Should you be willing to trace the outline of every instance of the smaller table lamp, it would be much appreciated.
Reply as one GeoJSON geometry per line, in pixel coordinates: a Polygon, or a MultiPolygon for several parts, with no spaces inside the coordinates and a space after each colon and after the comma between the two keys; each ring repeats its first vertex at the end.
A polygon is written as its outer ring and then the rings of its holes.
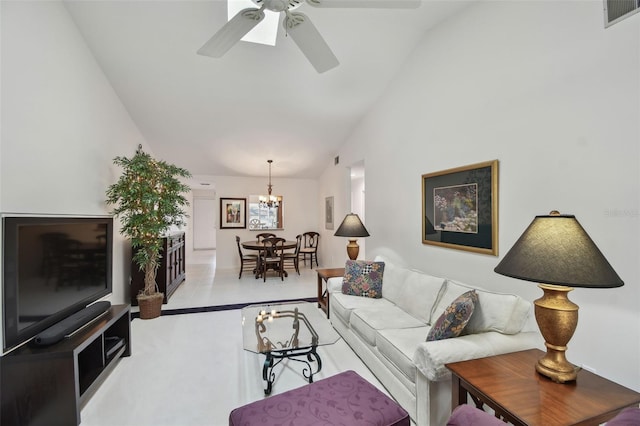
{"type": "Polygon", "coordinates": [[[356,260],[359,252],[359,247],[357,243],[357,237],[367,237],[370,235],[357,214],[351,213],[346,215],[346,216],[336,231],[334,236],[349,237],[349,242],[347,246],[347,251],[348,255],[351,260],[356,260]]]}
{"type": "Polygon", "coordinates": [[[546,355],[537,362],[536,371],[558,383],[570,382],[576,379],[578,369],[568,362],[565,356],[567,345],[577,327],[578,315],[578,306],[568,299],[567,294],[575,287],[598,288],[610,288],[623,286],[623,282],[595,244],[573,215],[561,215],[556,211],[552,211],[548,216],[537,216],[493,271],[511,277],[540,283],[539,287],[543,290],[543,296],[535,301],[535,316],[547,349],[546,355]]]}

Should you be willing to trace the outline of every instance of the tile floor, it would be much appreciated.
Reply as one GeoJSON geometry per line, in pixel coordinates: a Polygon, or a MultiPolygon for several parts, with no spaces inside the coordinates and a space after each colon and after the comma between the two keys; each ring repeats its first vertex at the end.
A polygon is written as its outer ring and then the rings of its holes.
{"type": "MultiPolygon", "coordinates": [[[[164,316],[151,320],[134,319],[131,324],[132,338],[132,356],[120,360],[118,365],[83,408],[81,414],[81,426],[142,426],[146,425],[189,426],[227,426],[229,412],[234,408],[264,397],[261,373],[264,356],[243,350],[239,310],[164,316]]],[[[316,271],[301,266],[301,275],[291,274],[284,282],[276,277],[268,277],[266,283],[256,279],[249,273],[238,279],[238,270],[216,270],[214,252],[197,252],[186,268],[187,278],[163,308],[170,309],[286,299],[316,297],[316,271]]],[[[353,370],[385,392],[384,388],[341,338],[336,344],[318,348],[323,363],[322,369],[314,378],[321,379],[349,369],[353,370]]],[[[299,363],[285,361],[275,370],[276,378],[272,395],[304,385],[305,381],[302,375],[299,363]]]]}
{"type": "Polygon", "coordinates": [[[186,280],[171,297],[163,309],[172,309],[218,305],[286,299],[291,299],[315,297],[317,290],[317,276],[315,270],[300,264],[300,276],[293,271],[289,271],[289,276],[283,281],[270,271],[265,282],[261,279],[255,279],[250,271],[244,271],[240,280],[238,277],[239,269],[217,269],[215,263],[215,251],[199,251],[186,266],[186,280]]]}

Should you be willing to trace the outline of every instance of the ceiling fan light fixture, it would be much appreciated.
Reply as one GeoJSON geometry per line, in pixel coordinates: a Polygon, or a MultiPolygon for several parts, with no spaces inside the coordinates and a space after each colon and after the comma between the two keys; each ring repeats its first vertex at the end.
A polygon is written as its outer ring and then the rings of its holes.
{"type": "Polygon", "coordinates": [[[290,10],[299,6],[301,1],[295,0],[253,0],[255,4],[260,6],[264,5],[264,7],[268,10],[276,12],[282,12],[289,9],[290,10]]]}
{"type": "MultiPolygon", "coordinates": [[[[242,37],[241,40],[247,42],[271,46],[275,46],[276,42],[280,15],[277,13],[265,13],[264,19],[257,25],[242,37]]],[[[255,8],[256,4],[260,7],[263,5],[251,0],[227,0],[227,17],[229,21],[240,11],[247,8],[255,8]]]]}
{"type": "Polygon", "coordinates": [[[221,57],[245,35],[264,19],[265,15],[263,9],[256,9],[248,8],[242,10],[231,19],[202,46],[197,52],[200,55],[214,57],[221,57]]]}
{"type": "Polygon", "coordinates": [[[283,24],[284,28],[318,73],[322,73],[338,66],[339,62],[320,33],[308,17],[303,13],[287,11],[283,24]]]}
{"type": "Polygon", "coordinates": [[[277,0],[268,0],[272,5],[270,10],[281,12],[288,9],[288,3],[287,1],[277,0]]]}
{"type": "MultiPolygon", "coordinates": [[[[283,22],[285,29],[318,73],[322,73],[338,66],[339,62],[319,32],[309,18],[305,14],[290,12],[300,6],[303,0],[252,0],[255,4],[260,5],[260,9],[247,8],[241,11],[232,18],[199,50],[198,54],[215,57],[221,57],[236,43],[240,40],[265,18],[264,9],[285,14],[283,22]]],[[[422,0],[305,0],[309,4],[316,7],[337,8],[415,8],[420,6],[422,0]]]]}
{"type": "Polygon", "coordinates": [[[421,0],[306,0],[309,5],[319,8],[375,8],[379,9],[386,8],[398,9],[411,8],[418,8],[421,4],[421,0]]]}

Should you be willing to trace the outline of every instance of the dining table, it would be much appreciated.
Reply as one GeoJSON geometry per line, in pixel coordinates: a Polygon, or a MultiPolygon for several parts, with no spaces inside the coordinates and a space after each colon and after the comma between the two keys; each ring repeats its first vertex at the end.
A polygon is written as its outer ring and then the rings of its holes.
{"type": "MultiPolygon", "coordinates": [[[[259,251],[263,249],[263,243],[256,240],[241,242],[242,247],[249,250],[254,250],[259,251]]],[[[295,249],[297,244],[296,240],[291,241],[285,240],[283,247],[285,250],[290,249],[295,249]]]]}
{"type": "MultiPolygon", "coordinates": [[[[260,256],[259,252],[264,249],[263,243],[256,240],[246,241],[240,243],[244,249],[258,251],[259,258],[260,256]]],[[[297,240],[286,240],[283,244],[283,250],[295,249],[297,245],[297,240]]],[[[255,278],[260,278],[260,265],[254,270],[255,278]]],[[[285,269],[284,273],[285,277],[289,275],[285,269]]]]}

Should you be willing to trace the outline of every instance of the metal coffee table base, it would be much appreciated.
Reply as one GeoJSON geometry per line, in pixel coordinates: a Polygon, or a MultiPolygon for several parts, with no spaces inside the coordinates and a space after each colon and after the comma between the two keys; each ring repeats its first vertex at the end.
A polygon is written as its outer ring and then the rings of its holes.
{"type": "Polygon", "coordinates": [[[313,383],[313,376],[321,370],[322,366],[321,358],[316,351],[316,346],[303,349],[293,349],[278,351],[265,352],[266,358],[263,365],[263,379],[266,383],[265,395],[270,395],[275,377],[273,370],[277,365],[285,359],[289,359],[301,363],[306,364],[302,371],[303,376],[307,379],[309,383],[313,383]],[[312,363],[316,363],[317,368],[313,372],[312,363]],[[301,357],[304,359],[297,359],[301,357]]]}
{"type": "Polygon", "coordinates": [[[242,309],[243,348],[254,353],[265,355],[262,371],[262,378],[265,382],[264,393],[270,396],[276,376],[275,369],[283,360],[291,360],[301,364],[300,369],[303,376],[311,385],[314,381],[314,376],[322,370],[322,362],[317,350],[319,346],[334,344],[340,337],[325,316],[313,303],[297,301],[292,303],[278,303],[248,306],[242,309]]]}

